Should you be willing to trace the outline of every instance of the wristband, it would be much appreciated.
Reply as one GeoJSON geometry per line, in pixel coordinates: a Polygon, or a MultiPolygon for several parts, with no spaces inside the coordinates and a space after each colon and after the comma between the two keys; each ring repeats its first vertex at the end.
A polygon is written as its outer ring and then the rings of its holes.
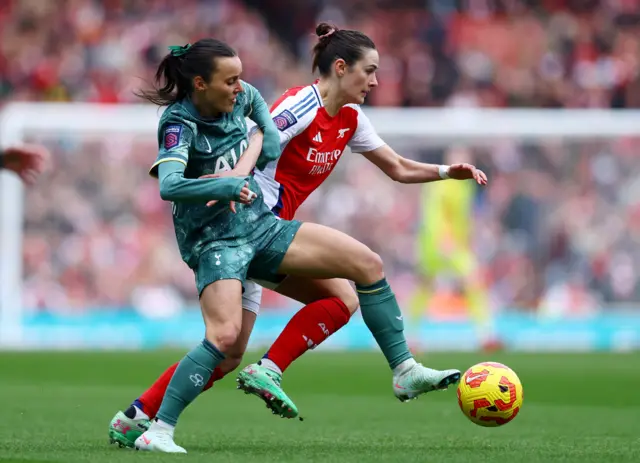
{"type": "Polygon", "coordinates": [[[441,179],[445,180],[450,178],[448,172],[449,174],[449,166],[447,165],[439,165],[438,170],[439,175],[441,179]]]}

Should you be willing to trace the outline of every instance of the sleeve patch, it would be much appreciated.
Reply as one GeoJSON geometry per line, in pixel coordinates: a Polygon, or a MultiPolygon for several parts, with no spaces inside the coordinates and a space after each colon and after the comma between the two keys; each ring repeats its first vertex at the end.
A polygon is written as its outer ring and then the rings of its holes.
{"type": "Polygon", "coordinates": [[[181,136],[182,129],[182,125],[170,125],[166,127],[164,137],[164,146],[167,150],[179,145],[181,136]]]}
{"type": "Polygon", "coordinates": [[[294,125],[297,121],[296,117],[289,110],[285,110],[273,118],[273,120],[276,126],[280,131],[284,131],[294,125]]]}

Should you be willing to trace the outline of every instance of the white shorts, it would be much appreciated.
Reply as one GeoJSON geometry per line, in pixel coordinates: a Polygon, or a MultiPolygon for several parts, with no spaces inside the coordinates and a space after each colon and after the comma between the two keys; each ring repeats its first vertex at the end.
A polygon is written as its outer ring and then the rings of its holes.
{"type": "Polygon", "coordinates": [[[258,315],[260,310],[262,292],[263,288],[274,289],[279,285],[277,284],[259,280],[252,280],[246,279],[243,286],[242,304],[242,308],[258,315]]]}

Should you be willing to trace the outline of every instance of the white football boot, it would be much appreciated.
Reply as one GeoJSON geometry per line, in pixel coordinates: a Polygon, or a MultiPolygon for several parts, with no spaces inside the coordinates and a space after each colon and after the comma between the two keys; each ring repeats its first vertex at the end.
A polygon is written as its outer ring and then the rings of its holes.
{"type": "Polygon", "coordinates": [[[136,439],[135,444],[136,450],[169,453],[188,453],[185,449],[175,444],[173,436],[175,428],[160,424],[156,421],[153,421],[149,429],[136,439]]]}
{"type": "Polygon", "coordinates": [[[410,359],[394,369],[393,384],[394,395],[403,402],[417,398],[421,394],[436,390],[445,390],[450,386],[459,382],[462,373],[458,370],[452,369],[440,371],[425,367],[421,363],[417,363],[412,359],[410,359]]]}

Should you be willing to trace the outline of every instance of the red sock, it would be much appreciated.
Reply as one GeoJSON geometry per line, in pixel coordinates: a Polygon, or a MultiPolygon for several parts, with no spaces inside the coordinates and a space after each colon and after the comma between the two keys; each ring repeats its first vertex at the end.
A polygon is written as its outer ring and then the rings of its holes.
{"type": "MultiPolygon", "coordinates": [[[[140,409],[151,418],[155,417],[161,405],[165,393],[171,379],[178,365],[178,362],[168,368],[153,384],[153,385],[138,398],[136,402],[141,405],[140,409]]],[[[226,375],[217,367],[213,372],[212,376],[204,387],[203,392],[206,390],[211,388],[214,382],[224,377],[226,375]]]]}
{"type": "Polygon", "coordinates": [[[307,305],[297,312],[284,329],[264,357],[270,359],[284,372],[291,363],[309,349],[318,345],[346,324],[350,318],[350,312],[346,305],[339,298],[333,297],[320,300],[307,305]]]}

